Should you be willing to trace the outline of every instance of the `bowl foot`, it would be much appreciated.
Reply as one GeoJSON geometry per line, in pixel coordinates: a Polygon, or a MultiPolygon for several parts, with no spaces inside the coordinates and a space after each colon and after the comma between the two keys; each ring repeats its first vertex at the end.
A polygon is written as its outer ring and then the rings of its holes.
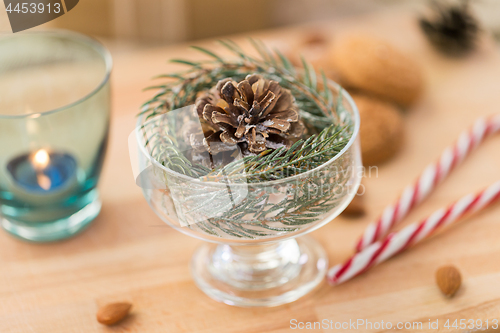
{"type": "Polygon", "coordinates": [[[271,244],[235,246],[211,244],[207,243],[198,248],[192,259],[191,270],[193,278],[198,287],[210,297],[225,304],[244,307],[270,307],[292,302],[305,295],[314,289],[324,281],[328,262],[325,252],[319,243],[309,236],[303,236],[297,239],[291,239],[271,244]]]}

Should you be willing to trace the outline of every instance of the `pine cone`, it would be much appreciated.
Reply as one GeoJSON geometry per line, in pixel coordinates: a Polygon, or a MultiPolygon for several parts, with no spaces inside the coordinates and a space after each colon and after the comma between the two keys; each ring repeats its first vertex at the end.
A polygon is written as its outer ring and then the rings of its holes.
{"type": "Polygon", "coordinates": [[[244,155],[257,154],[269,148],[289,147],[301,137],[304,132],[305,128],[299,117],[298,107],[290,91],[281,87],[276,81],[264,79],[261,75],[254,74],[248,76],[242,81],[238,83],[229,78],[219,81],[217,85],[206,94],[198,98],[195,105],[196,112],[202,121],[203,133],[190,133],[189,142],[196,152],[207,151],[212,155],[236,149],[235,145],[239,145],[244,155]]]}
{"type": "Polygon", "coordinates": [[[459,56],[471,51],[476,47],[480,29],[477,21],[470,11],[467,0],[463,0],[461,5],[450,5],[438,1],[433,2],[435,18],[420,18],[420,25],[424,32],[428,37],[430,42],[437,48],[445,54],[459,56]]]}

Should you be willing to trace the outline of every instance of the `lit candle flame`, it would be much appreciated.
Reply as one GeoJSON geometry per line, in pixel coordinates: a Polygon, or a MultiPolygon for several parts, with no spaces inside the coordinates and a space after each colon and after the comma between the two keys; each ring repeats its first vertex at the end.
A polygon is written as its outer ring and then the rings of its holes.
{"type": "Polygon", "coordinates": [[[51,179],[42,172],[46,168],[50,162],[50,157],[47,151],[43,149],[40,149],[34,154],[33,159],[33,163],[34,167],[37,171],[37,180],[38,184],[42,189],[46,190],[50,189],[52,184],[51,179]]]}
{"type": "Polygon", "coordinates": [[[34,155],[33,160],[34,165],[36,169],[43,169],[47,167],[50,161],[50,157],[47,151],[43,149],[39,149],[34,155]]]}

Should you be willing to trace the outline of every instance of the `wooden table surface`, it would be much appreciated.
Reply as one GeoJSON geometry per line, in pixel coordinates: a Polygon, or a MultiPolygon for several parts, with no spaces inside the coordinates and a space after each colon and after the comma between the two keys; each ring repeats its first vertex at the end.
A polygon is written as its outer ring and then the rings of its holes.
{"type": "MultiPolygon", "coordinates": [[[[167,59],[177,57],[196,58],[197,53],[182,46],[143,49],[114,53],[113,90],[113,114],[110,147],[100,185],[104,205],[101,213],[90,228],[72,239],[50,244],[32,244],[19,241],[0,231],[0,332],[34,332],[61,333],[84,332],[289,332],[292,318],[300,322],[330,320],[341,322],[360,319],[376,322],[424,321],[449,318],[456,319],[500,319],[500,206],[497,205],[373,269],[368,273],[340,286],[332,287],[325,284],[314,293],[289,305],[266,309],[237,308],[218,303],[205,296],[193,283],[188,268],[190,257],[200,242],[167,227],[152,212],[134,182],[128,157],[127,138],[134,126],[137,109],[149,94],[140,90],[150,84],[152,76],[174,70],[176,66],[167,64],[167,59]],[[457,296],[449,300],[441,295],[434,282],[434,271],[442,264],[454,264],[462,271],[464,282],[457,296]],[[99,305],[124,299],[133,303],[133,314],[119,325],[109,328],[96,323],[95,314],[99,305]]],[[[356,238],[367,224],[379,214],[385,205],[393,201],[407,184],[450,143],[479,116],[498,112],[500,101],[500,57],[493,42],[486,40],[477,53],[464,60],[449,60],[436,53],[428,46],[416,27],[414,13],[387,12],[320,25],[334,37],[357,30],[382,36],[415,57],[425,71],[426,91],[419,103],[405,114],[406,138],[405,149],[395,159],[379,168],[378,173],[366,179],[368,216],[357,220],[339,218],[313,233],[326,249],[331,263],[338,263],[350,255],[356,238]]],[[[406,220],[411,222],[465,194],[479,189],[499,179],[500,161],[500,137],[489,140],[449,177],[433,195],[406,220]]],[[[259,33],[253,35],[273,45],[281,45],[308,31],[303,26],[259,33]]],[[[212,41],[204,41],[199,45],[212,46],[212,41]]]]}

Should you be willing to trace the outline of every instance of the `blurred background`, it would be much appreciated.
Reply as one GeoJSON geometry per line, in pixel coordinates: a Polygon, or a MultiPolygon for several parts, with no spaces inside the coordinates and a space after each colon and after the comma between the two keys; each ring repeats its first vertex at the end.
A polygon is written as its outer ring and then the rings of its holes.
{"type": "MultiPolygon", "coordinates": [[[[167,44],[258,30],[301,23],[349,16],[393,6],[414,6],[416,11],[428,4],[429,0],[254,0],[250,1],[238,0],[80,0],[79,4],[72,11],[52,22],[43,25],[43,27],[54,27],[70,29],[94,36],[120,41],[138,42],[142,44],[167,44]]],[[[498,36],[500,32],[500,0],[471,0],[474,11],[484,26],[498,36]]],[[[0,14],[0,32],[10,32],[10,27],[3,7],[0,14]]],[[[4,6],[3,1],[0,8],[4,6]]]]}

